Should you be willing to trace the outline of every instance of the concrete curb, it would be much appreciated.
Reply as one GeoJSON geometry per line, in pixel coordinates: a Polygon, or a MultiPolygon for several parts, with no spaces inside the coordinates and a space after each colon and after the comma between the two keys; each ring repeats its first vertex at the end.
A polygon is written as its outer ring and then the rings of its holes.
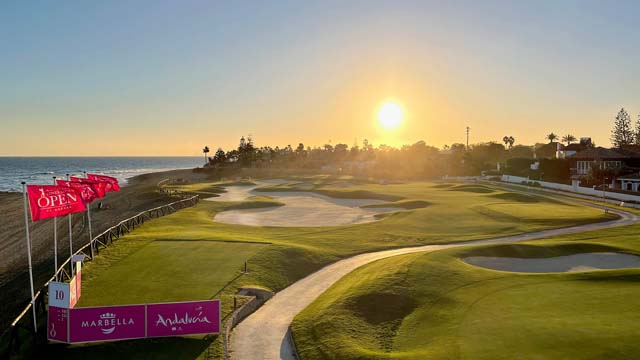
{"type": "Polygon", "coordinates": [[[231,358],[229,347],[229,341],[231,332],[235,326],[265,303],[269,299],[275,294],[268,290],[256,288],[242,288],[238,291],[238,295],[247,296],[251,299],[245,303],[234,311],[224,325],[223,330],[223,340],[224,360],[230,360],[231,358]]]}

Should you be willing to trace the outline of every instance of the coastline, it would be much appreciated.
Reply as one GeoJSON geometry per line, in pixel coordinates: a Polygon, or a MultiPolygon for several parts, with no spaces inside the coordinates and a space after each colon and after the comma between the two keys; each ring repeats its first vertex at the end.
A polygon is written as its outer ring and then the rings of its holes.
{"type": "MultiPolygon", "coordinates": [[[[0,297],[0,301],[5,305],[4,310],[0,315],[0,332],[4,331],[13,319],[29,301],[29,294],[24,219],[23,199],[21,192],[0,192],[0,226],[0,297]]],[[[131,177],[121,191],[110,193],[102,199],[103,209],[98,210],[95,202],[92,207],[92,219],[93,233],[98,234],[114,224],[124,219],[147,209],[167,204],[175,199],[160,193],[157,187],[158,182],[165,179],[204,177],[204,174],[196,173],[191,168],[142,174],[131,177]]],[[[34,285],[36,289],[41,287],[53,273],[54,264],[53,255],[53,219],[29,223],[32,243],[34,285]]],[[[84,213],[72,214],[74,250],[88,242],[84,213]]],[[[69,255],[68,224],[65,217],[64,221],[57,221],[58,237],[58,259],[61,264],[69,255]]]]}

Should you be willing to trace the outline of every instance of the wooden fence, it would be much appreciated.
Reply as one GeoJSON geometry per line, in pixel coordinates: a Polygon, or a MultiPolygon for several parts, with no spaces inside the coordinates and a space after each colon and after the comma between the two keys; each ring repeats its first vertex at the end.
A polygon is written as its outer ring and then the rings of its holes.
{"type": "MultiPolygon", "coordinates": [[[[21,342],[25,340],[25,335],[34,337],[37,342],[46,342],[46,325],[47,309],[45,296],[50,282],[68,280],[72,277],[67,271],[71,260],[70,256],[58,269],[55,275],[50,278],[34,295],[38,321],[37,328],[34,329],[32,305],[31,301],[16,318],[0,337],[0,341],[8,339],[8,344],[4,350],[3,359],[9,359],[20,350],[21,342]]],[[[149,220],[171,214],[181,209],[194,206],[199,202],[199,196],[195,195],[168,204],[144,211],[136,215],[121,221],[93,238],[90,242],[79,249],[72,255],[85,255],[88,261],[92,260],[91,254],[98,255],[101,248],[109,247],[113,242],[149,220]]],[[[162,181],[159,185],[161,191],[163,191],[162,181]]]]}

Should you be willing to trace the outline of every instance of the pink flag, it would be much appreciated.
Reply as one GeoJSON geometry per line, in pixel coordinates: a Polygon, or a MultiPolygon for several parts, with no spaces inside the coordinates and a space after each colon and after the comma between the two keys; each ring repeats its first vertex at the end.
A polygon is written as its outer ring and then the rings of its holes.
{"type": "Polygon", "coordinates": [[[109,183],[101,181],[89,179],[75,177],[71,176],[69,180],[73,183],[78,183],[82,184],[89,185],[96,194],[96,196],[101,198],[106,195],[106,189],[109,185],[109,183]]]}
{"type": "Polygon", "coordinates": [[[98,194],[93,189],[91,185],[83,183],[76,182],[72,182],[58,179],[56,181],[58,185],[70,187],[76,189],[81,196],[84,203],[87,204],[91,203],[94,199],[98,197],[98,194]]]}
{"type": "Polygon", "coordinates": [[[27,191],[29,199],[32,221],[36,221],[54,217],[62,216],[73,213],[85,211],[86,208],[81,196],[77,190],[70,187],[55,185],[27,185],[27,191]]]}
{"type": "Polygon", "coordinates": [[[105,182],[108,184],[106,188],[106,192],[116,191],[120,191],[120,187],[116,178],[108,176],[103,175],[91,174],[86,174],[89,179],[98,181],[105,182]]]}

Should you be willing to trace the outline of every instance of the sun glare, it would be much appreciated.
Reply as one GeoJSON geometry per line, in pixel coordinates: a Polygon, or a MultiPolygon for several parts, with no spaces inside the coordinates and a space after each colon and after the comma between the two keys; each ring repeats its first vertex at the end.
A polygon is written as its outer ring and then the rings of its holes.
{"type": "Polygon", "coordinates": [[[387,101],[382,104],[378,111],[377,115],[380,126],[386,130],[390,130],[394,129],[398,127],[402,121],[404,113],[403,109],[401,105],[395,102],[387,101]]]}

